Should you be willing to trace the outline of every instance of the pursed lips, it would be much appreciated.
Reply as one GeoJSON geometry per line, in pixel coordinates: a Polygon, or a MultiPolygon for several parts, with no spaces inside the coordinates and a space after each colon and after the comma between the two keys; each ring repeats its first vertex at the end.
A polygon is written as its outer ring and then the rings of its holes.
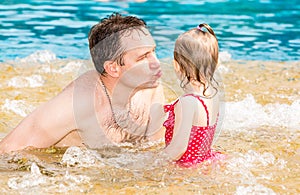
{"type": "Polygon", "coordinates": [[[154,77],[160,78],[162,75],[162,71],[160,70],[155,73],[157,74],[154,74],[154,77]]]}

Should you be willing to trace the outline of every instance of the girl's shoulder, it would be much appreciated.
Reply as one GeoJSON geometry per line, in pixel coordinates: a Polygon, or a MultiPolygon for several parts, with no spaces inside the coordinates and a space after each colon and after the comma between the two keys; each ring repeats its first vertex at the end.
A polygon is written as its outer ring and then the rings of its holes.
{"type": "Polygon", "coordinates": [[[195,98],[196,97],[192,94],[187,94],[180,96],[177,101],[177,104],[179,104],[184,108],[188,108],[193,107],[197,105],[199,101],[197,97],[195,98]]]}
{"type": "Polygon", "coordinates": [[[204,107],[206,108],[204,109],[207,109],[207,105],[212,104],[210,103],[214,102],[214,98],[206,98],[200,95],[196,94],[186,94],[180,97],[180,102],[181,102],[186,106],[191,105],[199,108],[199,106],[204,107]]]}
{"type": "Polygon", "coordinates": [[[205,107],[215,101],[215,97],[211,98],[207,98],[203,97],[200,95],[195,94],[191,93],[187,94],[185,94],[179,97],[171,103],[167,105],[169,106],[167,107],[172,107],[173,109],[177,107],[180,107],[184,109],[186,108],[189,109],[199,108],[199,106],[205,107]]]}
{"type": "Polygon", "coordinates": [[[165,105],[164,104],[164,108],[165,112],[172,110],[174,110],[175,107],[183,107],[193,105],[191,106],[195,105],[196,101],[196,99],[192,97],[189,97],[184,95],[182,96],[181,96],[176,99],[170,103],[165,105]]]}
{"type": "Polygon", "coordinates": [[[191,94],[186,94],[182,95],[179,99],[181,99],[179,100],[187,103],[192,102],[196,103],[195,102],[203,101],[200,95],[198,95],[190,93],[191,94]]]}

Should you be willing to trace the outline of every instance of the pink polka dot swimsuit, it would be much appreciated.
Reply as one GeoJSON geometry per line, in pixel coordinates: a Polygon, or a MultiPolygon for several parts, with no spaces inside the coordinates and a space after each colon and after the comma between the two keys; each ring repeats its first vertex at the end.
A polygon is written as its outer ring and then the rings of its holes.
{"type": "MultiPolygon", "coordinates": [[[[183,155],[176,162],[181,165],[188,167],[199,163],[209,159],[215,156],[217,152],[211,152],[211,146],[216,128],[217,122],[211,126],[209,124],[209,115],[207,107],[202,99],[198,96],[192,94],[188,94],[184,96],[192,96],[198,99],[202,104],[205,109],[207,116],[207,126],[192,126],[191,130],[187,149],[183,155]]],[[[168,119],[163,124],[166,129],[165,138],[165,142],[166,146],[169,145],[172,139],[175,120],[174,108],[179,99],[177,99],[174,103],[164,106],[165,112],[169,113],[168,119]]]]}

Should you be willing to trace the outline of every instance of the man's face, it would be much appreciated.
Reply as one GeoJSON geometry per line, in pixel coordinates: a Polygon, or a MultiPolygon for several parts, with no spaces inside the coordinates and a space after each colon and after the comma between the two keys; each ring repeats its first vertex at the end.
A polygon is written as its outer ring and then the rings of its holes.
{"type": "Polygon", "coordinates": [[[131,33],[131,36],[123,37],[122,44],[128,48],[125,53],[123,57],[124,66],[121,66],[122,74],[120,80],[124,85],[125,83],[128,87],[135,88],[148,88],[157,87],[159,82],[158,81],[162,74],[161,70],[160,63],[156,56],[155,49],[156,45],[152,37],[147,30],[146,33],[136,30],[131,33]]]}

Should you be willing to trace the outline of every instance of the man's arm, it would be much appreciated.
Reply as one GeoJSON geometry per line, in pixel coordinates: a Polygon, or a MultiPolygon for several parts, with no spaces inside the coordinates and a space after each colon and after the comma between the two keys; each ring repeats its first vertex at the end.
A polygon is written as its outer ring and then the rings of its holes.
{"type": "Polygon", "coordinates": [[[0,143],[0,153],[8,152],[17,150],[21,150],[27,147],[32,146],[38,148],[44,148],[53,145],[59,141],[73,130],[76,129],[76,123],[74,118],[73,109],[73,97],[74,85],[72,82],[68,87],[55,97],[49,101],[45,103],[40,106],[29,115],[21,121],[21,123],[6,136],[0,143]]]}

